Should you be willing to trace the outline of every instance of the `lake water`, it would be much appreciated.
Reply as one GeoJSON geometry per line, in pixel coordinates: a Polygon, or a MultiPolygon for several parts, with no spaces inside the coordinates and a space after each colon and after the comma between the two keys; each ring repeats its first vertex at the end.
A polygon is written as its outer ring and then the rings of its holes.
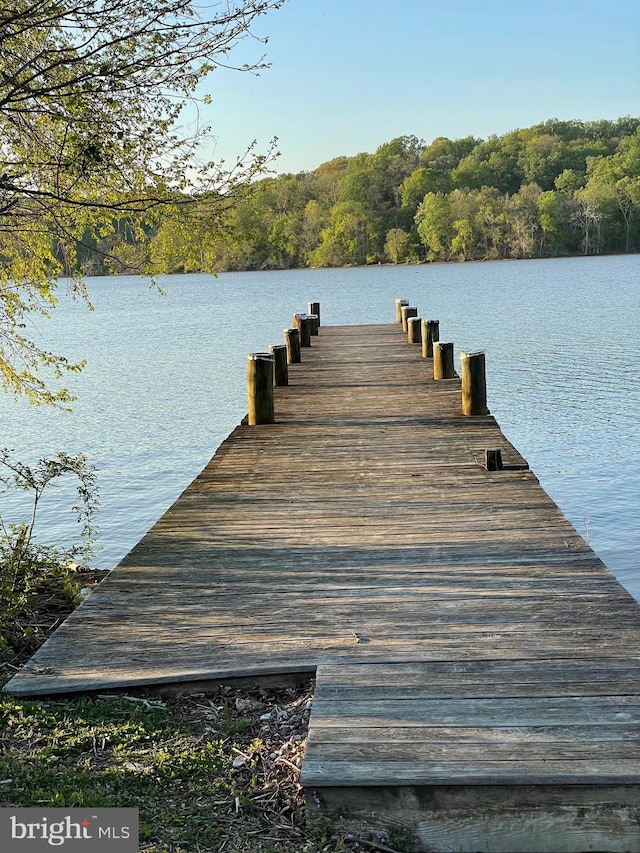
{"type": "MultiPolygon", "coordinates": [[[[59,451],[86,454],[98,470],[101,495],[97,567],[113,568],[188,485],[246,412],[246,354],[280,342],[294,311],[305,311],[309,301],[320,301],[323,325],[392,322],[397,297],[418,305],[420,316],[440,320],[441,340],[454,340],[455,351],[483,349],[486,353],[489,407],[510,440],[522,452],[544,487],[623,584],[640,600],[640,380],[640,260],[639,256],[345,269],[162,277],[163,297],[134,277],[88,279],[94,311],[63,297],[52,321],[41,321],[33,332],[55,351],[89,361],[84,372],[67,383],[77,398],[72,414],[32,406],[0,396],[1,445],[14,448],[26,463],[59,451]]],[[[62,486],[44,503],[39,529],[39,539],[52,543],[67,536],[75,525],[68,510],[73,495],[62,486]]],[[[4,494],[0,506],[6,520],[17,520],[23,511],[14,495],[4,494]]]]}

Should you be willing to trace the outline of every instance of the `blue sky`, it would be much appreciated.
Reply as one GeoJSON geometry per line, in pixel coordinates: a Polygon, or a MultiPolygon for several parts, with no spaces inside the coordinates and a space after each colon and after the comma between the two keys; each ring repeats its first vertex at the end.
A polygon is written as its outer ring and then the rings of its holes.
{"type": "Polygon", "coordinates": [[[206,154],[231,163],[255,137],[263,151],[273,135],[279,137],[278,173],[311,170],[333,157],[371,151],[397,136],[411,133],[428,142],[441,135],[456,138],[471,135],[484,138],[551,118],[588,120],[640,114],[640,0],[382,0],[289,0],[282,9],[263,16],[253,28],[257,35],[270,37],[266,48],[249,38],[231,56],[237,62],[258,59],[264,51],[271,67],[258,76],[218,69],[209,78],[207,89],[214,101],[202,115],[213,126],[216,142],[206,154]]]}

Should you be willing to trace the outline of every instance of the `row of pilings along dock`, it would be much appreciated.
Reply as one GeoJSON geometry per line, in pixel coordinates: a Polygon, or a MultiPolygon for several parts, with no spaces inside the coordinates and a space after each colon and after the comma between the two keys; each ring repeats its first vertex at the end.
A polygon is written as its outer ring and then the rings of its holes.
{"type": "Polygon", "coordinates": [[[308,796],[308,816],[392,836],[399,832],[412,849],[422,851],[640,851],[640,609],[561,513],[482,403],[485,382],[482,369],[457,377],[437,326],[410,313],[405,324],[316,327],[295,354],[312,309],[284,332],[287,373],[273,389],[278,351],[247,359],[269,366],[268,381],[255,377],[253,386],[272,391],[272,410],[249,417],[231,433],[199,476],[88,599],[84,601],[5,689],[15,695],[43,695],[175,684],[200,688],[229,679],[316,671],[316,688],[301,779],[308,796]],[[445,374],[434,378],[435,362],[446,356],[445,374]],[[477,413],[464,414],[467,396],[477,413]]]}

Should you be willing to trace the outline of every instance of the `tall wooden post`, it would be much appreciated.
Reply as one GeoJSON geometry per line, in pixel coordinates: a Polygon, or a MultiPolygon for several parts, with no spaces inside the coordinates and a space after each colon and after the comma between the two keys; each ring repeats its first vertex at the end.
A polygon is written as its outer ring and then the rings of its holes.
{"type": "Polygon", "coordinates": [[[421,326],[422,322],[420,318],[416,317],[409,317],[407,321],[408,337],[408,344],[417,344],[421,343],[421,326]]]}
{"type": "Polygon", "coordinates": [[[401,320],[404,333],[408,335],[408,321],[407,323],[409,317],[417,317],[418,311],[417,307],[411,307],[407,305],[403,305],[401,308],[401,320]]]}
{"type": "Polygon", "coordinates": [[[318,319],[318,328],[320,325],[320,302],[308,302],[308,314],[312,315],[316,315],[318,319]]]}
{"type": "Polygon", "coordinates": [[[301,363],[300,332],[298,328],[290,328],[285,330],[284,331],[285,343],[287,351],[287,360],[288,364],[301,363]]]}
{"type": "Polygon", "coordinates": [[[453,343],[442,343],[436,340],[433,344],[433,366],[434,380],[439,380],[453,378],[455,377],[454,360],[454,348],[453,343]]]}
{"type": "Polygon", "coordinates": [[[402,317],[401,310],[403,306],[408,306],[409,304],[408,300],[402,299],[395,299],[396,321],[398,323],[402,323],[402,317]]]}
{"type": "Polygon", "coordinates": [[[274,357],[274,386],[288,386],[288,379],[287,348],[286,344],[279,344],[269,346],[269,351],[274,357]]]}
{"type": "Polygon", "coordinates": [[[269,353],[253,353],[248,356],[247,365],[248,413],[248,421],[250,425],[274,423],[274,356],[269,353]]]}
{"type": "Polygon", "coordinates": [[[422,354],[423,358],[433,358],[433,343],[439,340],[439,321],[435,320],[422,320],[422,354]]]}
{"type": "Polygon", "coordinates": [[[318,315],[310,313],[307,316],[309,320],[310,330],[310,336],[318,336],[319,332],[319,322],[318,315]]]}
{"type": "Polygon", "coordinates": [[[484,352],[460,353],[461,367],[462,407],[462,414],[470,416],[476,416],[489,414],[486,403],[486,385],[485,356],[484,352]]]}

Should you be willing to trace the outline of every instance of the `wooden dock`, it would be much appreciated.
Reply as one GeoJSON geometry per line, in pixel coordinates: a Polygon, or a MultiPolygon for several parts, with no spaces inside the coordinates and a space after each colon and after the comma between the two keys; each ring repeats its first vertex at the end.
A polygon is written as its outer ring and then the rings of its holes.
{"type": "Polygon", "coordinates": [[[309,816],[346,814],[351,824],[406,832],[415,850],[526,851],[640,850],[640,608],[567,521],[490,415],[466,417],[460,413],[460,380],[433,381],[431,364],[395,325],[323,327],[299,364],[289,366],[289,386],[276,389],[276,424],[237,426],[195,481],[122,562],[4,689],[16,695],[39,695],[318,670],[303,781],[308,794],[309,816]],[[485,450],[500,449],[504,470],[486,471],[485,450]]]}

